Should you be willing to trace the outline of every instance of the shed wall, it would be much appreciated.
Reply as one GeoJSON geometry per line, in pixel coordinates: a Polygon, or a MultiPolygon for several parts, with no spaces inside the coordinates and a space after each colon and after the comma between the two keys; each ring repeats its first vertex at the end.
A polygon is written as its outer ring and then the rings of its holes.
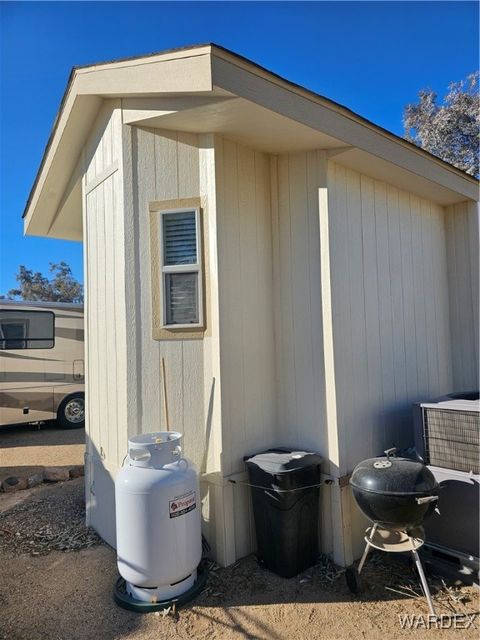
{"type": "MultiPolygon", "coordinates": [[[[434,397],[450,391],[453,383],[451,359],[445,216],[442,207],[331,162],[328,175],[330,220],[331,285],[340,460],[342,473],[350,472],[360,460],[380,454],[385,448],[410,446],[412,442],[411,409],[413,402],[434,397]]],[[[355,557],[361,550],[363,521],[353,506],[352,522],[355,557]]]]}
{"type": "MultiPolygon", "coordinates": [[[[329,447],[326,420],[324,363],[320,273],[319,189],[325,186],[326,174],[326,156],[324,151],[311,151],[303,153],[285,154],[271,158],[273,272],[275,352],[276,414],[276,444],[319,452],[325,459],[324,470],[329,471],[329,447]]],[[[331,517],[331,488],[324,485],[321,490],[320,518],[321,546],[323,553],[330,553],[333,548],[331,517]]]]}
{"type": "MultiPolygon", "coordinates": [[[[270,167],[267,155],[223,138],[217,138],[216,148],[218,261],[220,342],[222,398],[222,475],[244,472],[243,456],[254,453],[279,444],[276,431],[275,382],[275,365],[273,315],[272,237],[270,202],[270,167]]],[[[254,550],[254,540],[249,488],[238,484],[232,488],[235,547],[235,557],[241,557],[254,550]]]]}
{"type": "Polygon", "coordinates": [[[277,397],[279,438],[287,445],[309,448],[325,455],[329,449],[325,422],[325,384],[323,366],[323,348],[320,273],[320,257],[318,191],[323,184],[321,152],[312,151],[307,153],[285,154],[274,159],[275,180],[273,187],[275,194],[274,222],[275,328],[277,363],[277,397]]]}
{"type": "Polygon", "coordinates": [[[122,126],[120,102],[106,101],[85,146],[84,211],[86,283],[87,407],[87,504],[88,520],[110,544],[115,545],[114,478],[125,457],[128,437],[137,433],[165,429],[162,392],[161,357],[165,358],[170,427],[184,433],[184,445],[188,456],[200,467],[203,461],[205,439],[203,401],[203,345],[201,340],[153,340],[151,316],[151,273],[149,203],[154,200],[173,199],[200,195],[198,139],[195,135],[157,132],[122,126]]]}
{"type": "Polygon", "coordinates": [[[457,391],[478,390],[479,386],[479,220],[479,203],[465,202],[446,208],[446,223],[449,291],[450,297],[450,321],[452,346],[453,380],[452,390],[457,391]]]}
{"type": "Polygon", "coordinates": [[[111,545],[115,543],[113,472],[120,465],[125,453],[127,433],[127,417],[126,396],[127,388],[125,342],[125,289],[124,230],[122,210],[123,197],[121,127],[121,113],[119,101],[107,101],[101,110],[84,149],[83,212],[85,283],[85,336],[87,433],[86,479],[87,519],[111,545]]]}
{"type": "Polygon", "coordinates": [[[149,204],[154,201],[167,200],[200,196],[198,137],[194,134],[170,132],[132,127],[131,132],[132,162],[132,183],[134,222],[134,236],[136,260],[135,289],[136,356],[137,360],[136,377],[138,422],[129,425],[129,435],[166,429],[161,368],[161,359],[165,360],[167,392],[170,428],[183,432],[186,453],[198,467],[202,464],[203,448],[197,444],[204,441],[203,372],[203,346],[201,340],[189,339],[155,340],[152,336],[152,299],[149,204]]]}
{"type": "Polygon", "coordinates": [[[133,390],[132,404],[135,408],[129,426],[129,434],[166,429],[161,362],[165,358],[168,405],[170,428],[180,430],[184,436],[183,445],[185,453],[195,464],[200,474],[211,474],[214,479],[204,478],[201,482],[203,530],[217,560],[224,565],[234,561],[231,551],[234,544],[233,531],[226,531],[225,511],[232,508],[226,497],[222,478],[221,381],[219,361],[217,234],[215,165],[215,137],[209,134],[200,135],[135,127],[124,127],[125,145],[127,149],[125,163],[131,168],[128,189],[131,194],[128,249],[129,253],[130,285],[127,314],[131,331],[127,344],[130,353],[131,369],[130,386],[133,390]],[[152,202],[178,200],[197,197],[201,199],[204,253],[204,272],[206,284],[205,332],[194,338],[184,337],[181,332],[172,335],[172,339],[152,339],[152,281],[149,206],[152,202]]]}
{"type": "MultiPolygon", "coordinates": [[[[161,360],[165,358],[171,428],[184,432],[186,453],[203,473],[202,506],[206,534],[217,557],[225,565],[255,549],[249,488],[231,484],[228,477],[243,478],[243,456],[276,445],[314,450],[325,456],[325,469],[337,475],[348,474],[358,461],[393,445],[401,447],[411,444],[411,406],[417,400],[434,397],[458,388],[478,386],[478,211],[465,203],[445,210],[435,204],[327,160],[324,150],[271,156],[213,134],[192,134],[122,126],[120,101],[106,101],[84,149],[84,193],[87,401],[87,519],[108,542],[115,544],[114,475],[123,462],[128,435],[165,428],[161,360]],[[198,338],[152,339],[150,202],[200,197],[203,211],[206,277],[208,283],[207,330],[198,338]],[[323,326],[319,192],[327,197],[334,374],[326,381],[323,326]],[[333,451],[327,427],[326,387],[336,389],[334,468],[327,469],[333,451]]],[[[321,550],[329,554],[335,548],[332,521],[353,529],[345,532],[345,556],[351,537],[354,541],[353,555],[359,555],[363,520],[347,496],[335,487],[321,487],[321,550]]]]}
{"type": "Polygon", "coordinates": [[[222,376],[222,418],[224,425],[222,461],[222,469],[225,475],[244,471],[243,455],[253,453],[275,444],[275,364],[273,322],[272,240],[270,206],[270,176],[268,156],[223,138],[217,147],[217,201],[220,337],[222,376]]]}

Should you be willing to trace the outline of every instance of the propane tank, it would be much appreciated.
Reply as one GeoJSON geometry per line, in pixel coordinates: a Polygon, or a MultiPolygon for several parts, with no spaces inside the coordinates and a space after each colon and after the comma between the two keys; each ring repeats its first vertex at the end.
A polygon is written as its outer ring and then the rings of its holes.
{"type": "Polygon", "coordinates": [[[117,546],[117,562],[120,575],[125,579],[127,593],[132,599],[144,602],[157,602],[177,597],[192,587],[195,582],[202,553],[200,503],[198,475],[192,463],[182,455],[181,443],[182,433],[169,431],[137,435],[129,439],[126,463],[117,476],[115,484],[117,546]]]}

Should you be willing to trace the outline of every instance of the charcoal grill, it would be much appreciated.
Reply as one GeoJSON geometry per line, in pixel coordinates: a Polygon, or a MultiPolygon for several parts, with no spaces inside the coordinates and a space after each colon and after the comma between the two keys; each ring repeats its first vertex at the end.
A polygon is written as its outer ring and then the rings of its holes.
{"type": "Polygon", "coordinates": [[[430,470],[420,461],[394,457],[395,449],[390,449],[385,452],[385,457],[370,458],[359,463],[353,472],[350,481],[355,499],[362,512],[374,523],[368,528],[365,536],[366,546],[357,570],[352,567],[346,570],[347,584],[352,592],[358,593],[360,589],[359,577],[371,548],[387,552],[411,552],[414,560],[431,615],[436,615],[428,585],[417,550],[422,546],[425,540],[425,534],[421,523],[435,511],[439,493],[439,486],[430,470]]]}

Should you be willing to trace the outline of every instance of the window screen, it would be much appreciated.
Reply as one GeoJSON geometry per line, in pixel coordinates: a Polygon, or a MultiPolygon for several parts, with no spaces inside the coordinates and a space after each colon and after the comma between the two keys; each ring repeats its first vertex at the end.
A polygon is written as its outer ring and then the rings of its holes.
{"type": "Polygon", "coordinates": [[[46,349],[53,348],[54,344],[54,314],[49,311],[25,311],[10,309],[4,309],[0,311],[0,349],[5,350],[28,349],[46,349]]]}
{"type": "Polygon", "coordinates": [[[163,257],[162,267],[163,289],[163,322],[165,326],[199,326],[202,322],[200,245],[199,228],[199,209],[165,212],[161,213],[161,242],[163,257]]]}

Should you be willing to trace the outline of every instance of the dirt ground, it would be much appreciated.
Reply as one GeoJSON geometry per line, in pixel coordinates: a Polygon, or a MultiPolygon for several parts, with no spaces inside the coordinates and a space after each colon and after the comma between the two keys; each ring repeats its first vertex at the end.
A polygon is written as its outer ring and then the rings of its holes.
{"type": "MultiPolygon", "coordinates": [[[[237,640],[243,638],[255,640],[327,640],[433,638],[478,638],[478,619],[469,629],[429,630],[421,629],[401,630],[399,615],[428,614],[424,600],[407,590],[413,588],[420,593],[416,578],[408,567],[384,554],[372,555],[362,575],[365,588],[360,597],[353,597],[346,587],[343,573],[325,562],[288,581],[260,568],[253,555],[224,570],[212,565],[205,592],[174,615],[157,613],[139,614],[120,609],[112,600],[112,589],[117,577],[115,554],[108,546],[90,537],[88,543],[96,546],[68,552],[55,550],[83,538],[86,529],[79,518],[83,505],[83,483],[81,478],[70,482],[38,487],[22,494],[22,498],[0,514],[0,639],[5,640],[172,640],[237,640]]],[[[440,614],[478,612],[478,591],[471,587],[443,589],[439,579],[429,577],[440,614]]],[[[0,494],[0,505],[6,496],[0,494]]]]}
{"type": "Polygon", "coordinates": [[[28,477],[48,466],[63,467],[67,468],[76,465],[82,465],[84,461],[85,441],[85,433],[84,429],[65,430],[60,428],[55,421],[43,423],[39,426],[28,424],[13,425],[0,427],[0,481],[9,476],[28,477]]]}

